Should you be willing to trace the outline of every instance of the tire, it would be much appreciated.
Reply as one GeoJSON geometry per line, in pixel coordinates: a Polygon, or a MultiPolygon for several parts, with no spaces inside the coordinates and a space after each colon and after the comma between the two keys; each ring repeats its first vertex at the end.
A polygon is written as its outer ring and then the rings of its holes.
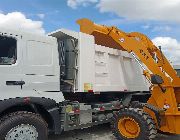
{"type": "Polygon", "coordinates": [[[133,108],[137,108],[142,109],[143,107],[143,105],[138,101],[135,101],[131,102],[131,103],[130,107],[133,108]]]}
{"type": "Polygon", "coordinates": [[[157,133],[156,125],[155,125],[154,121],[147,113],[143,112],[143,110],[136,108],[123,108],[118,112],[114,114],[112,121],[112,131],[117,140],[151,140],[155,138],[157,133]],[[134,128],[136,129],[131,129],[134,128]],[[130,124],[132,125],[129,125],[130,124]],[[123,126],[125,127],[122,127],[123,126]],[[131,130],[133,131],[130,131],[131,130]]]}
{"type": "Polygon", "coordinates": [[[48,140],[48,137],[47,124],[42,118],[42,117],[36,114],[29,112],[20,111],[18,112],[12,113],[3,117],[0,122],[0,140],[11,140],[13,136],[13,139],[27,138],[28,135],[28,140],[48,140]]]}

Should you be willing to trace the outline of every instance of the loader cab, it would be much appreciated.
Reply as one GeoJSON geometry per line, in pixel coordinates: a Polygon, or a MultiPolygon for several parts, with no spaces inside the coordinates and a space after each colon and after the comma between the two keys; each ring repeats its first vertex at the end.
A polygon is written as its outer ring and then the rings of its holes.
{"type": "Polygon", "coordinates": [[[176,69],[178,75],[180,78],[180,69],[176,69]]]}
{"type": "Polygon", "coordinates": [[[174,69],[176,70],[178,76],[180,77],[180,65],[174,65],[174,69]]]}

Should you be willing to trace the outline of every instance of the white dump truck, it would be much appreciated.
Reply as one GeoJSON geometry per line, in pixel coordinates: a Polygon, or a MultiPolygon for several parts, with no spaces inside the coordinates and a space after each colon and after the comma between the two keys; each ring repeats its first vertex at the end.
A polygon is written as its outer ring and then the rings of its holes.
{"type": "Polygon", "coordinates": [[[36,35],[20,31],[15,31],[8,29],[1,28],[0,31],[0,140],[24,139],[33,140],[46,140],[49,133],[55,134],[59,134],[63,131],[86,128],[91,126],[109,122],[110,121],[114,111],[118,111],[122,107],[126,106],[137,101],[146,102],[149,96],[149,83],[142,74],[142,70],[130,54],[122,51],[99,45],[95,41],[94,36],[85,34],[80,32],[76,32],[64,29],[57,30],[47,35],[36,35]]]}

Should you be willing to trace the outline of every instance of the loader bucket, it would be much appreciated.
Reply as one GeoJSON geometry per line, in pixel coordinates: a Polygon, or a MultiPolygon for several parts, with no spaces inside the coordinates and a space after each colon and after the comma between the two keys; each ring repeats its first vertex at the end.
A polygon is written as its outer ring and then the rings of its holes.
{"type": "Polygon", "coordinates": [[[92,35],[93,35],[95,39],[95,43],[99,45],[107,47],[116,49],[120,50],[124,50],[123,48],[119,46],[119,44],[115,41],[108,35],[107,34],[109,33],[109,29],[102,25],[98,25],[94,23],[88,19],[82,18],[84,19],[81,19],[77,20],[77,24],[81,25],[80,26],[80,31],[87,34],[92,35]]]}

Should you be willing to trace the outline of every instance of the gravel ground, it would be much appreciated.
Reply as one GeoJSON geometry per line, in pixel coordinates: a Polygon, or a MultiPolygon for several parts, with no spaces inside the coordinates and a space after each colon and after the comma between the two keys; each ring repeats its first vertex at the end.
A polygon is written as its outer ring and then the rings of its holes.
{"type": "MultiPolygon", "coordinates": [[[[51,136],[50,135],[49,140],[115,140],[115,139],[112,133],[111,132],[109,125],[105,124],[107,125],[101,125],[90,128],[83,129],[81,130],[77,130],[66,132],[65,132],[62,134],[58,136],[51,136]]],[[[157,140],[180,140],[180,134],[179,136],[177,135],[168,135],[158,134],[158,135],[156,139],[157,140]]]]}

